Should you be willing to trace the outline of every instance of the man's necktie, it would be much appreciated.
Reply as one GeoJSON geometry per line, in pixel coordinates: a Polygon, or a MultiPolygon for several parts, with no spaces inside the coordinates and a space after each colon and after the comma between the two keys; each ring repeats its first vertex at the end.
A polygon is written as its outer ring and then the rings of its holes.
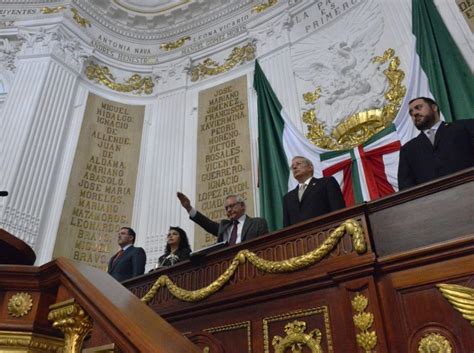
{"type": "Polygon", "coordinates": [[[431,129],[427,129],[429,130],[426,130],[426,134],[432,145],[434,145],[435,139],[435,131],[431,129]]]}
{"type": "Polygon", "coordinates": [[[233,220],[233,226],[229,240],[229,245],[234,245],[236,243],[237,237],[237,233],[239,221],[235,220],[234,222],[233,220]]]}
{"type": "Polygon", "coordinates": [[[115,256],[112,262],[111,267],[115,265],[118,260],[122,255],[124,252],[124,250],[120,249],[115,256]]]}
{"type": "Polygon", "coordinates": [[[298,198],[300,202],[301,200],[303,195],[306,188],[306,184],[301,184],[299,187],[298,194],[298,198]]]}

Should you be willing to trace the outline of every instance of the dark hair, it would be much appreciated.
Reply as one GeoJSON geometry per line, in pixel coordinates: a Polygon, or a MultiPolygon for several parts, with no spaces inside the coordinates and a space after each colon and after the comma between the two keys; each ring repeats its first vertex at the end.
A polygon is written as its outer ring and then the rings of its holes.
{"type": "Polygon", "coordinates": [[[132,236],[133,238],[132,244],[134,244],[136,239],[136,233],[132,228],[128,227],[123,227],[120,229],[127,229],[128,231],[129,236],[132,236]]]}
{"type": "Polygon", "coordinates": [[[410,104],[414,101],[420,99],[421,99],[430,105],[435,105],[438,109],[439,110],[439,107],[437,103],[433,99],[426,97],[417,97],[410,100],[409,103],[410,104]]]}
{"type": "MultiPolygon", "coordinates": [[[[186,232],[181,228],[176,226],[170,226],[170,231],[175,230],[179,233],[180,239],[178,247],[178,251],[183,249],[187,249],[191,250],[188,238],[186,232]]],[[[171,249],[168,243],[166,246],[165,252],[165,256],[166,255],[170,254],[171,250],[171,249]]]]}

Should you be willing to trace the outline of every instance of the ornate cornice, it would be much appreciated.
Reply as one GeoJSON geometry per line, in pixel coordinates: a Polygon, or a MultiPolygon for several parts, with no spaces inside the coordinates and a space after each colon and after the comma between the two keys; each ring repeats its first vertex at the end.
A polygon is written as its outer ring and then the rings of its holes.
{"type": "MultiPolygon", "coordinates": [[[[231,5],[224,6],[224,1],[213,5],[205,4],[208,2],[197,2],[195,6],[205,6],[210,8],[203,11],[203,15],[199,17],[195,17],[191,22],[184,16],[183,21],[174,23],[169,23],[170,16],[160,15],[157,20],[162,17],[161,23],[166,23],[166,27],[157,29],[156,26],[152,29],[141,28],[137,29],[133,29],[118,22],[113,23],[109,21],[103,10],[97,6],[93,2],[82,0],[73,0],[72,3],[77,7],[82,9],[92,19],[112,32],[125,38],[131,38],[136,40],[153,41],[164,40],[181,36],[186,33],[195,33],[197,30],[236,15],[241,12],[251,11],[251,0],[231,2],[231,5]]],[[[175,11],[184,12],[178,9],[175,11]]],[[[198,8],[193,10],[198,12],[198,8]]],[[[153,20],[148,22],[155,23],[153,20]]],[[[173,16],[176,18],[180,16],[173,16]]]]}
{"type": "Polygon", "coordinates": [[[61,60],[68,67],[79,73],[82,69],[83,62],[92,54],[92,49],[85,46],[76,40],[68,37],[59,25],[55,27],[46,29],[43,26],[38,29],[25,28],[19,29],[18,36],[24,40],[24,41],[18,56],[25,57],[47,55],[52,55],[61,60]]]}
{"type": "Polygon", "coordinates": [[[189,72],[191,67],[191,63],[189,58],[181,59],[154,66],[152,71],[155,78],[154,80],[159,82],[160,86],[166,87],[167,90],[174,89],[180,87],[185,86],[187,81],[187,76],[189,72]]]}
{"type": "Polygon", "coordinates": [[[4,331],[0,331],[0,352],[26,351],[31,352],[59,353],[63,352],[63,340],[58,338],[41,335],[28,332],[4,331]]]}

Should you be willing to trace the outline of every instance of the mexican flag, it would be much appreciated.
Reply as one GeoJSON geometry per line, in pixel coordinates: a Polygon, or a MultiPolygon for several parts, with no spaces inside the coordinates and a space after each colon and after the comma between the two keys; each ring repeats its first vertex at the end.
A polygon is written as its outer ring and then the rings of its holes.
{"type": "Polygon", "coordinates": [[[385,196],[397,191],[398,152],[401,146],[419,133],[414,126],[408,113],[408,101],[415,97],[424,96],[433,98],[439,103],[443,115],[447,121],[471,117],[474,107],[474,81],[470,70],[446,28],[432,1],[428,0],[413,0],[412,8],[413,34],[413,52],[408,78],[406,82],[407,92],[397,115],[392,124],[361,145],[349,150],[341,151],[328,151],[312,145],[300,131],[291,123],[258,62],[255,63],[254,86],[258,96],[259,160],[259,178],[261,215],[266,218],[272,231],[282,228],[282,197],[290,190],[295,187],[297,182],[292,178],[289,167],[292,157],[300,155],[313,161],[316,177],[333,175],[340,183],[347,206],[385,196]]]}

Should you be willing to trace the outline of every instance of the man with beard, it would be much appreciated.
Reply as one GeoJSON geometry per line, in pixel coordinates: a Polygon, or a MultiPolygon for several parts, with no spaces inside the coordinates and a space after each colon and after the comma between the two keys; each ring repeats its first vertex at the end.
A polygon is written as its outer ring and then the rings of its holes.
{"type": "Polygon", "coordinates": [[[409,103],[409,113],[416,127],[421,133],[415,138],[403,145],[400,151],[400,157],[398,173],[398,185],[401,190],[453,173],[460,170],[474,166],[474,120],[461,120],[451,123],[447,123],[440,120],[440,113],[438,104],[432,99],[424,97],[413,98],[409,103]]]}

